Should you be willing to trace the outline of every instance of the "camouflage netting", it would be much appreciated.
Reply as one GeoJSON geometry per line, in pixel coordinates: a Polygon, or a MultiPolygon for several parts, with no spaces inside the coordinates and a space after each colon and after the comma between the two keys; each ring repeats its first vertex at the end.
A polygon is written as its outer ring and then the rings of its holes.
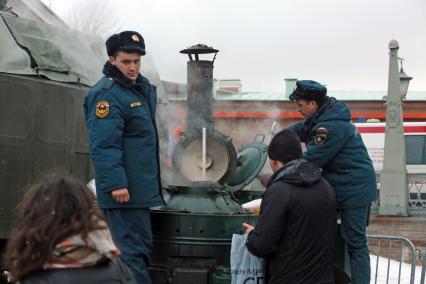
{"type": "MultiPolygon", "coordinates": [[[[74,83],[80,83],[91,87],[102,75],[101,71],[107,58],[104,41],[98,37],[88,36],[74,30],[67,28],[55,26],[45,23],[18,17],[4,13],[0,13],[0,72],[9,74],[30,75],[42,75],[54,81],[74,83]]],[[[165,93],[151,55],[147,54],[143,59],[143,65],[142,72],[158,89],[159,98],[165,98],[165,93]]]]}

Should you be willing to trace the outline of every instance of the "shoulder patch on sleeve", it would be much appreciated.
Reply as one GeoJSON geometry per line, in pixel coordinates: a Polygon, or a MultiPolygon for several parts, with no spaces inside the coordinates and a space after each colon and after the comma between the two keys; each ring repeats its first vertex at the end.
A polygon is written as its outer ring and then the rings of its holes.
{"type": "Polygon", "coordinates": [[[320,127],[316,129],[316,134],[315,132],[314,140],[315,144],[323,144],[325,141],[329,132],[325,127],[320,127]]]}
{"type": "Polygon", "coordinates": [[[109,102],[105,101],[98,101],[96,104],[96,116],[99,118],[104,118],[109,115],[110,110],[110,106],[109,102]]]}

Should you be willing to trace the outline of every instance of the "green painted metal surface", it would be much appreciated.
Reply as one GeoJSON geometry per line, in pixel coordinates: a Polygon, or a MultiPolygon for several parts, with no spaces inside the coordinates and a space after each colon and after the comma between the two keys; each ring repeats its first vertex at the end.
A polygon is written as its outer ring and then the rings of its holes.
{"type": "MultiPolygon", "coordinates": [[[[208,284],[218,281],[217,283],[230,283],[230,279],[229,275],[216,269],[222,267],[229,269],[232,234],[238,234],[242,233],[242,228],[241,224],[244,222],[256,224],[258,216],[249,213],[233,214],[203,214],[171,212],[156,210],[151,212],[151,218],[153,233],[154,245],[153,256],[150,268],[153,283],[176,283],[175,274],[177,268],[186,270],[193,269],[208,269],[208,282],[195,282],[193,283],[208,284]]],[[[187,275],[188,284],[193,279],[191,275],[187,275]]]]}
{"type": "Polygon", "coordinates": [[[227,284],[231,283],[232,279],[231,273],[229,268],[227,267],[225,267],[217,266],[212,276],[212,284],[227,284]]]}
{"type": "Polygon", "coordinates": [[[265,163],[267,156],[267,145],[261,141],[256,141],[256,140],[252,142],[243,146],[238,153],[237,158],[237,166],[235,170],[230,177],[226,182],[226,190],[234,192],[239,191],[249,184],[257,177],[259,173],[262,169],[265,163]]]}
{"type": "Polygon", "coordinates": [[[226,193],[225,189],[217,188],[189,187],[180,187],[173,190],[169,190],[170,198],[167,203],[168,204],[161,209],[169,211],[201,213],[216,214],[229,214],[242,213],[243,210],[239,204],[226,193]]]}
{"type": "Polygon", "coordinates": [[[92,175],[88,149],[86,129],[83,118],[82,107],[83,98],[88,88],[83,86],[60,83],[41,78],[15,75],[0,74],[0,97],[2,101],[0,107],[0,158],[0,238],[7,238],[15,223],[16,215],[16,208],[27,188],[45,174],[52,172],[68,172],[84,182],[88,181],[92,175]]]}
{"type": "MultiPolygon", "coordinates": [[[[233,234],[241,234],[243,229],[242,222],[256,224],[258,216],[245,211],[241,206],[242,200],[246,201],[255,196],[241,189],[258,175],[266,160],[266,145],[261,141],[255,141],[243,146],[238,154],[238,161],[237,166],[230,176],[224,181],[223,185],[219,184],[197,183],[197,186],[185,187],[181,186],[168,189],[170,196],[166,206],[151,212],[154,246],[152,262],[150,269],[153,283],[179,283],[184,278],[187,283],[212,284],[231,283],[231,276],[229,272],[231,243],[233,234]],[[207,270],[207,280],[203,282],[205,274],[207,270]]],[[[182,152],[188,155],[192,153],[182,152]]]]}

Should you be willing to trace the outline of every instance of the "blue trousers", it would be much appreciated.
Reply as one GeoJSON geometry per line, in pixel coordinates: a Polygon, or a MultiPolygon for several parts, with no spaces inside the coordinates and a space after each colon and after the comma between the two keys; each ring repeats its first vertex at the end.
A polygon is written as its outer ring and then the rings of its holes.
{"type": "Polygon", "coordinates": [[[366,236],[366,227],[369,209],[369,205],[364,206],[352,209],[343,209],[341,212],[341,230],[342,236],[346,241],[350,264],[352,284],[366,284],[370,283],[370,277],[371,271],[368,244],[366,236]]]}
{"type": "Polygon", "coordinates": [[[122,209],[102,209],[105,215],[112,234],[121,252],[120,258],[130,269],[133,273],[138,284],[151,284],[148,268],[151,259],[152,247],[153,249],[150,215],[148,209],[130,208],[126,208],[122,209]]]}

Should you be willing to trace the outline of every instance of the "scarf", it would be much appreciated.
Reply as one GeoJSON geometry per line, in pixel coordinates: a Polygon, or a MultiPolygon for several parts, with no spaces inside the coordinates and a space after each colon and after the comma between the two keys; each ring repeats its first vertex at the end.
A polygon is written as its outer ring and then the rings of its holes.
{"type": "Polygon", "coordinates": [[[92,266],[107,260],[111,260],[120,255],[119,251],[113,242],[110,230],[107,228],[93,231],[89,233],[85,241],[80,234],[71,236],[65,239],[56,245],[52,252],[52,259],[44,265],[44,269],[78,268],[83,267],[92,266]]]}

